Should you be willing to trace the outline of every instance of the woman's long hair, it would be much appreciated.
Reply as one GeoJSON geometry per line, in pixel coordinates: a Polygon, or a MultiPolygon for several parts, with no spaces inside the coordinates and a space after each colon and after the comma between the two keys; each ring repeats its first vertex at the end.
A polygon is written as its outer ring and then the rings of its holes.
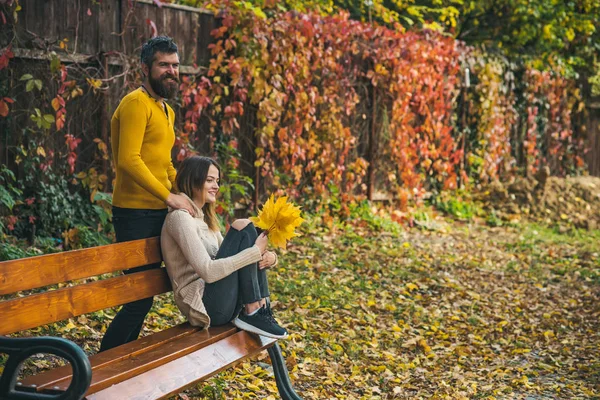
{"type": "MultiPolygon", "coordinates": [[[[185,194],[191,199],[193,199],[193,193],[194,189],[202,189],[207,179],[208,172],[211,165],[218,169],[220,178],[221,171],[219,165],[211,158],[199,156],[193,156],[184,160],[178,170],[176,180],[177,190],[185,194]]],[[[204,216],[204,220],[212,231],[219,231],[219,224],[214,203],[205,203],[202,209],[204,216]]]]}

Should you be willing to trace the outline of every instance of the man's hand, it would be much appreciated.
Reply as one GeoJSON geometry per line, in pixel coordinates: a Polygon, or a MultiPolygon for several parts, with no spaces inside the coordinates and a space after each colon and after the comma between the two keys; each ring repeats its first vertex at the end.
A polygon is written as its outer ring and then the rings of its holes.
{"type": "Polygon", "coordinates": [[[170,193],[166,201],[165,200],[166,205],[174,209],[182,209],[187,211],[191,216],[195,217],[195,212],[193,206],[187,198],[180,194],[176,194],[170,193]]]}
{"type": "Polygon", "coordinates": [[[258,265],[260,269],[270,268],[277,264],[277,256],[274,252],[270,251],[265,251],[267,252],[264,252],[262,260],[260,261],[258,265]]]}

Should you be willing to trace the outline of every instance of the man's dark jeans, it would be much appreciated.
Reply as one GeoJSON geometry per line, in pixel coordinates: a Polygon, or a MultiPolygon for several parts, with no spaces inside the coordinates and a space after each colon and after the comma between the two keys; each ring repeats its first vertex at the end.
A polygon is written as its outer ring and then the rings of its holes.
{"type": "MultiPolygon", "coordinates": [[[[132,209],[113,207],[113,221],[117,242],[122,242],[159,236],[167,213],[167,209],[158,210],[146,209],[132,209]]],[[[142,328],[144,320],[153,303],[153,297],[148,298],[125,304],[117,314],[107,330],[100,347],[100,351],[104,351],[132,341],[137,339],[142,328]]],[[[160,267],[160,262],[122,271],[127,274],[160,267]]]]}
{"type": "MultiPolygon", "coordinates": [[[[225,324],[233,320],[241,310],[243,304],[253,303],[269,296],[267,276],[266,270],[258,269],[258,263],[252,263],[238,270],[221,280],[205,285],[203,300],[207,313],[211,317],[211,326],[217,326],[225,324]]],[[[226,258],[254,245],[258,235],[254,225],[250,224],[240,231],[230,228],[215,258],[226,258]]]]}

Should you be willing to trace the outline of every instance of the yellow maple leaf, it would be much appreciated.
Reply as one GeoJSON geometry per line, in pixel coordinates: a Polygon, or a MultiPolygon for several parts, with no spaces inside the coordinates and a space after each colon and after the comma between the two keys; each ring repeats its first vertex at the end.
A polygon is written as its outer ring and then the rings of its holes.
{"type": "Polygon", "coordinates": [[[287,241],[296,236],[295,230],[304,220],[300,215],[300,207],[288,202],[287,195],[276,200],[272,194],[260,211],[257,217],[251,217],[250,219],[257,227],[267,231],[270,240],[273,246],[285,248],[287,241]]]}

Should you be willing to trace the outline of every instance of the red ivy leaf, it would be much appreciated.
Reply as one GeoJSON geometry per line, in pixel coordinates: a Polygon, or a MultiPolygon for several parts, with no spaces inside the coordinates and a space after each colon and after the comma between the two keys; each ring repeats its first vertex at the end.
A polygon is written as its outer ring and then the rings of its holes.
{"type": "Polygon", "coordinates": [[[157,27],[155,23],[155,22],[150,19],[146,19],[146,23],[151,27],[152,33],[152,37],[154,37],[158,36],[158,32],[157,27]]]}
{"type": "Polygon", "coordinates": [[[15,229],[15,225],[18,221],[18,219],[16,216],[12,215],[11,215],[7,217],[6,216],[7,227],[9,231],[13,231],[15,229]]]}
{"type": "Polygon", "coordinates": [[[11,45],[10,45],[3,51],[0,50],[0,70],[1,70],[7,67],[10,59],[14,57],[14,55],[11,50],[11,45]]]}
{"type": "Polygon", "coordinates": [[[70,152],[67,158],[67,162],[69,165],[69,169],[70,173],[73,173],[75,169],[75,164],[77,157],[76,153],[72,152],[70,152]]]}

